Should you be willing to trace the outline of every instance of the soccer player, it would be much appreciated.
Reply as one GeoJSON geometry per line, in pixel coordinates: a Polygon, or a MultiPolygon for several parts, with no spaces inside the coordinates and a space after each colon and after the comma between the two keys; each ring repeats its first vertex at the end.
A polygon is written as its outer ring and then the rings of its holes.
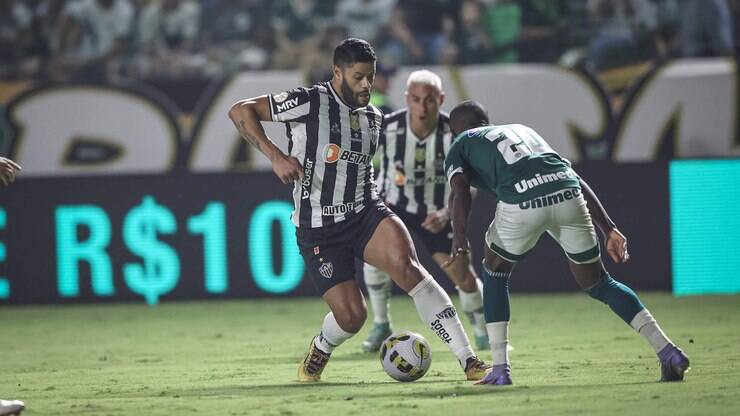
{"type": "MultiPolygon", "coordinates": [[[[16,174],[22,169],[19,165],[11,160],[4,157],[0,157],[0,182],[3,185],[9,185],[15,180],[16,174]]],[[[0,399],[0,416],[11,415],[19,415],[25,406],[23,402],[18,400],[6,400],[0,399]]]]}
{"type": "MultiPolygon", "coordinates": [[[[429,70],[419,70],[411,73],[407,81],[406,92],[406,108],[385,116],[384,125],[379,141],[380,173],[377,180],[381,195],[391,209],[430,251],[435,262],[440,265],[448,262],[452,235],[446,201],[449,193],[443,163],[451,142],[448,115],[439,111],[445,97],[440,77],[429,70]]],[[[489,348],[483,312],[482,285],[466,257],[444,270],[448,277],[456,284],[462,308],[473,324],[477,349],[489,348]]],[[[367,352],[378,351],[382,341],[392,334],[389,309],[392,282],[388,275],[372,265],[366,264],[364,268],[364,278],[372,308],[374,327],[361,347],[367,352]]]]}
{"type": "Polygon", "coordinates": [[[470,185],[494,192],[499,200],[494,219],[487,232],[483,272],[485,317],[493,356],[493,371],[476,384],[506,385],[512,383],[507,348],[510,311],[509,304],[508,281],[515,264],[524,258],[545,231],[550,234],[564,250],[576,282],[592,297],[605,303],[622,319],[646,339],[658,355],[661,365],[662,381],[681,381],[689,367],[689,358],[667,337],[653,317],[630,288],[612,278],[603,266],[592,218],[605,237],[606,251],[614,262],[621,263],[629,259],[626,239],[613,222],[590,187],[572,169],[569,162],[559,156],[537,132],[521,124],[490,125],[486,111],[478,102],[466,101],[455,107],[449,116],[452,133],[456,136],[445,161],[445,169],[451,185],[450,206],[454,233],[451,260],[470,251],[466,233],[467,218],[470,210],[470,185]]]}
{"type": "Polygon", "coordinates": [[[369,103],[375,71],[376,55],[371,45],[363,40],[349,37],[334,49],[332,80],[309,88],[298,88],[282,93],[251,98],[237,102],[228,113],[240,134],[271,161],[273,170],[283,183],[293,183],[294,210],[292,219],[297,228],[298,245],[307,267],[307,272],[330,309],[323,322],[320,333],[311,340],[308,353],[298,370],[299,381],[318,381],[334,349],[358,332],[366,319],[366,305],[355,278],[354,258],[359,258],[387,272],[396,283],[412,297],[421,318],[456,355],[468,379],[481,379],[491,368],[475,356],[449,297],[419,262],[408,232],[402,222],[379,200],[373,178],[372,158],[377,147],[383,114],[369,103]],[[260,122],[283,122],[287,126],[288,154],[284,154],[266,135],[260,122]]]}

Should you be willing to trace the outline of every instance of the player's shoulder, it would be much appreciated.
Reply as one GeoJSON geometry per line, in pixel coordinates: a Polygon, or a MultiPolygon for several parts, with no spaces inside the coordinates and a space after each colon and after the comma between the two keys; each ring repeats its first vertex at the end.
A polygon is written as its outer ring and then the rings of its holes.
{"type": "Polygon", "coordinates": [[[406,119],[406,115],[408,110],[405,108],[403,108],[390,113],[384,115],[384,121],[387,125],[388,124],[402,120],[406,119]]]}

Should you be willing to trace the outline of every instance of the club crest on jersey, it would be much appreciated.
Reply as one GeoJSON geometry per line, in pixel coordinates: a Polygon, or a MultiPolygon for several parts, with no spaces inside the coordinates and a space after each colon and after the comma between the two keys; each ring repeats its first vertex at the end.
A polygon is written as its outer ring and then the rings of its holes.
{"type": "Polygon", "coordinates": [[[354,164],[362,165],[369,164],[371,160],[371,156],[363,153],[344,149],[333,143],[325,145],[323,152],[325,163],[335,163],[341,160],[354,164]]]}
{"type": "Polygon", "coordinates": [[[326,262],[321,264],[319,268],[319,272],[324,278],[329,279],[332,277],[334,268],[332,262],[326,262]]]}

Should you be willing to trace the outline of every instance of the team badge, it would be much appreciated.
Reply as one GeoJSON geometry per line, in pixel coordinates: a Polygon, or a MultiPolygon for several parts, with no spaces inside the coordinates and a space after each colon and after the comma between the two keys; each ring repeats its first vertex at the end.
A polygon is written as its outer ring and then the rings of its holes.
{"type": "Polygon", "coordinates": [[[325,262],[327,263],[322,263],[320,267],[319,268],[319,273],[325,278],[329,279],[332,277],[334,268],[333,267],[333,263],[331,262],[325,262]]]}

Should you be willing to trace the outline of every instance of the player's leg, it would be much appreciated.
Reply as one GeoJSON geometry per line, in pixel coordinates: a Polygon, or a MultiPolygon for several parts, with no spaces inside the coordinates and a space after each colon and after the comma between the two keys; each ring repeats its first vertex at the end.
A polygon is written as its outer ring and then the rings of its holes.
{"type": "Polygon", "coordinates": [[[418,261],[415,248],[407,229],[396,215],[384,218],[378,223],[364,249],[363,257],[365,261],[387,272],[400,287],[412,297],[421,318],[455,354],[469,379],[476,380],[482,378],[488,368],[475,356],[449,296],[418,261]]]}
{"type": "Polygon", "coordinates": [[[354,278],[356,273],[352,248],[340,246],[326,246],[322,244],[336,243],[335,239],[308,237],[299,233],[299,245],[306,264],[307,273],[317,290],[330,308],[330,312],[326,314],[322,322],[320,331],[311,341],[308,352],[298,370],[298,381],[319,381],[333,350],[359,331],[365,321],[367,312],[363,296],[354,278]]]}
{"type": "Polygon", "coordinates": [[[672,381],[681,380],[689,365],[688,357],[667,337],[657,322],[632,289],[626,285],[615,280],[605,269],[601,259],[597,237],[585,201],[579,196],[551,207],[554,213],[555,223],[548,231],[563,248],[569,260],[570,268],[579,286],[590,296],[608,305],[617,315],[646,339],[656,352],[661,362],[662,370],[662,381],[672,381]]]}
{"type": "Polygon", "coordinates": [[[483,284],[478,278],[474,270],[470,264],[470,260],[469,256],[461,256],[452,264],[445,267],[441,267],[449,260],[449,249],[445,252],[435,252],[432,256],[434,260],[442,269],[450,279],[456,286],[460,302],[460,306],[472,324],[477,349],[486,349],[489,345],[483,306],[483,284]]]}
{"type": "Polygon", "coordinates": [[[363,341],[362,346],[363,351],[368,352],[374,352],[378,351],[382,343],[392,332],[390,321],[390,301],[391,297],[392,281],[388,274],[373,266],[366,263],[364,265],[364,280],[367,290],[373,317],[373,326],[367,339],[363,341]]]}
{"type": "Polygon", "coordinates": [[[512,384],[509,356],[509,336],[510,304],[508,282],[515,263],[523,259],[536,244],[541,234],[546,218],[541,211],[520,209],[517,205],[498,202],[495,217],[486,234],[486,245],[482,272],[485,320],[491,349],[493,370],[488,376],[478,383],[483,384],[503,385],[512,384]]]}

